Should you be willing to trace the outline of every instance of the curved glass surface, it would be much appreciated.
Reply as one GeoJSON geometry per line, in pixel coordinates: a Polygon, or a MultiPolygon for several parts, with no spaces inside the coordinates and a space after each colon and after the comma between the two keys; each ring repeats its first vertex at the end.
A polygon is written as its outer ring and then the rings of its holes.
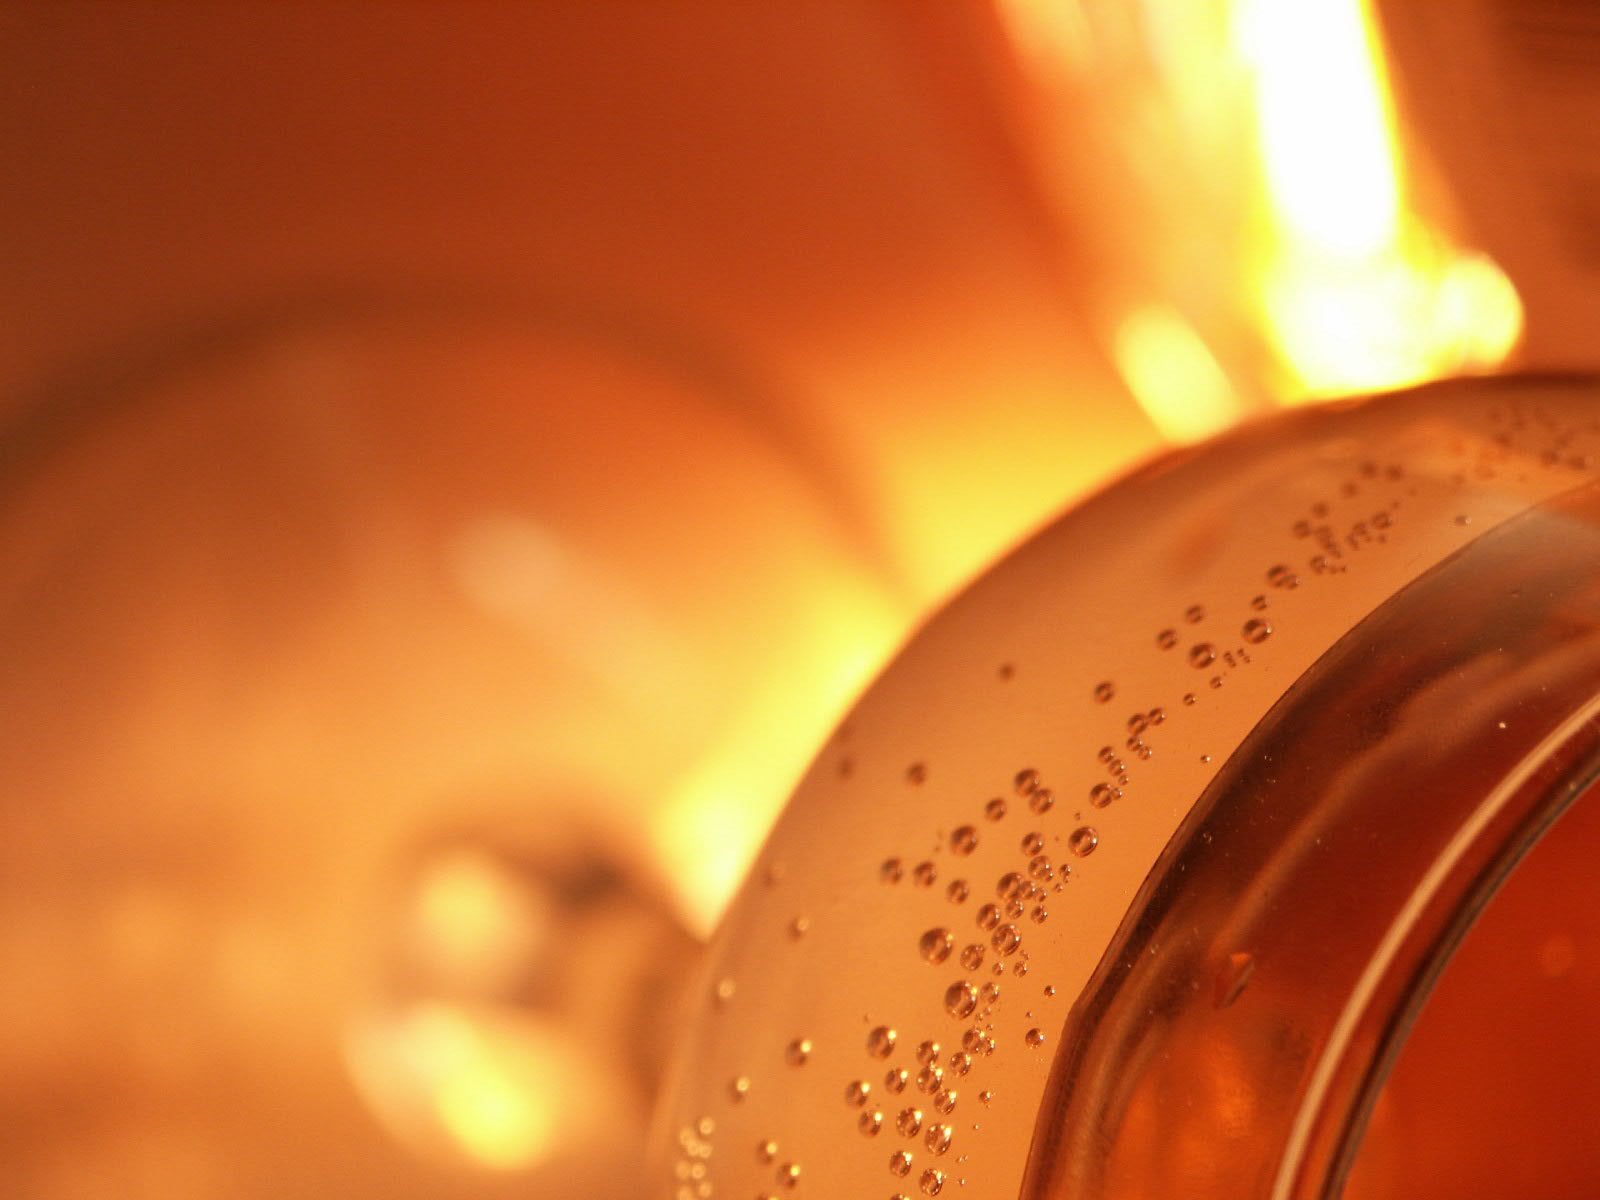
{"type": "Polygon", "coordinates": [[[1600,677],[1600,607],[1595,589],[1600,392],[1585,380],[1529,379],[1443,386],[1293,414],[1159,460],[1057,521],[930,622],[830,740],[801,786],[710,953],[657,1134],[663,1195],[935,1195],[946,1189],[982,1196],[1319,1196],[1337,1192],[1385,1072],[1435,974],[1501,878],[1589,781],[1595,764],[1590,711],[1600,677]]]}

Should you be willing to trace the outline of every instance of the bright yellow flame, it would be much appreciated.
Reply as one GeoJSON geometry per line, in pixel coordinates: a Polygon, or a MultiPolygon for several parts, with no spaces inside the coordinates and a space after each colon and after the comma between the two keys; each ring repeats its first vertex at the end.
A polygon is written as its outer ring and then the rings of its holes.
{"type": "Polygon", "coordinates": [[[1203,439],[1228,427],[1241,415],[1241,404],[1227,378],[1200,336],[1174,311],[1147,307],[1126,317],[1115,332],[1113,351],[1119,370],[1138,402],[1167,440],[1187,442],[1203,439]]]}
{"type": "Polygon", "coordinates": [[[1291,6],[1270,0],[1238,0],[1234,15],[1238,49],[1254,75],[1256,121],[1267,212],[1257,288],[1262,324],[1290,377],[1285,388],[1289,400],[1408,385],[1463,371],[1488,369],[1505,359],[1522,333],[1522,308],[1514,288],[1497,266],[1482,255],[1464,255],[1408,208],[1395,117],[1376,28],[1365,0],[1300,0],[1291,6]]]}

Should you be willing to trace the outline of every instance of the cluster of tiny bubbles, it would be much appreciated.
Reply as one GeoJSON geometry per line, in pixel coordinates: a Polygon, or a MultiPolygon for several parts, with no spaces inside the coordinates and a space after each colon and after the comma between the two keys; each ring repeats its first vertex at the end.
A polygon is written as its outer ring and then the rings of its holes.
{"type": "Polygon", "coordinates": [[[797,1038],[789,1043],[785,1051],[785,1060],[792,1067],[804,1066],[809,1059],[813,1049],[813,1044],[809,1038],[797,1038]]]}
{"type": "Polygon", "coordinates": [[[926,781],[927,775],[927,769],[926,764],[919,762],[914,762],[907,767],[905,774],[906,781],[913,786],[920,785],[926,781]]]}
{"type": "Polygon", "coordinates": [[[954,944],[954,936],[948,928],[937,927],[926,930],[918,941],[918,951],[923,960],[930,964],[936,966],[944,962],[951,954],[954,944]]]}
{"type": "Polygon", "coordinates": [[[702,1200],[712,1195],[712,1188],[707,1176],[706,1160],[711,1159],[713,1148],[710,1139],[715,1130],[714,1122],[707,1116],[694,1125],[680,1128],[678,1139],[681,1155],[675,1164],[674,1173],[679,1185],[675,1195],[682,1200],[693,1200],[696,1196],[702,1200]],[[688,1185],[692,1180],[696,1186],[692,1191],[688,1185]]]}
{"type": "Polygon", "coordinates": [[[1211,643],[1201,642],[1191,646],[1188,655],[1189,663],[1197,669],[1202,669],[1213,663],[1217,656],[1216,649],[1211,643]]]}
{"type": "Polygon", "coordinates": [[[1005,817],[1007,810],[1007,805],[1003,797],[994,797],[985,804],[984,813],[986,819],[993,822],[997,822],[1005,817]]]}
{"type": "Polygon", "coordinates": [[[932,861],[924,860],[915,867],[913,873],[914,882],[921,887],[931,887],[937,882],[938,874],[937,867],[932,861]]]}
{"type": "Polygon", "coordinates": [[[1099,839],[1097,831],[1093,828],[1088,826],[1082,826],[1072,832],[1068,840],[1068,848],[1075,856],[1084,857],[1093,852],[1098,845],[1099,839]]]}
{"type": "Polygon", "coordinates": [[[970,856],[977,847],[979,841],[976,829],[970,825],[964,825],[957,828],[950,836],[950,847],[954,854],[961,856],[970,856]]]}
{"type": "Polygon", "coordinates": [[[1093,690],[1093,698],[1099,703],[1103,704],[1108,703],[1115,697],[1116,691],[1114,683],[1108,680],[1096,684],[1093,690]]]}
{"type": "Polygon", "coordinates": [[[1241,632],[1245,640],[1252,644],[1259,644],[1267,640],[1273,632],[1273,627],[1269,621],[1259,618],[1253,618],[1245,623],[1241,632]]]}

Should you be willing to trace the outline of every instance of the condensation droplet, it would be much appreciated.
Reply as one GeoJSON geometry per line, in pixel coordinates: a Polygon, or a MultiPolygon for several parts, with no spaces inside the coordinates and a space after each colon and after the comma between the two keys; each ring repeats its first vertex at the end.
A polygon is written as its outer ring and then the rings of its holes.
{"type": "Polygon", "coordinates": [[[1044,836],[1041,831],[1028,832],[1021,840],[1020,847],[1023,853],[1031,856],[1038,854],[1044,847],[1044,836]]]}
{"type": "Polygon", "coordinates": [[[1007,924],[998,928],[994,933],[991,939],[991,944],[996,952],[1002,956],[1008,956],[1020,948],[1022,941],[1021,932],[1013,925],[1007,924]]]}
{"type": "Polygon", "coordinates": [[[971,1055],[964,1051],[953,1051],[947,1059],[947,1068],[958,1077],[967,1075],[971,1071],[972,1061],[971,1055]]]}
{"type": "Polygon", "coordinates": [[[810,919],[804,916],[797,916],[790,922],[789,931],[791,938],[797,940],[804,937],[810,928],[810,919]]]}
{"type": "Polygon", "coordinates": [[[964,825],[957,828],[950,836],[950,845],[952,852],[959,856],[968,856],[977,848],[979,841],[976,828],[970,825],[964,825]]]}
{"type": "Polygon", "coordinates": [[[763,1164],[770,1164],[776,1159],[779,1149],[778,1143],[770,1139],[759,1144],[757,1148],[757,1159],[763,1164]]]}
{"type": "Polygon", "coordinates": [[[714,992],[715,999],[718,1005],[724,1005],[732,999],[736,991],[736,982],[730,977],[724,977],[717,982],[714,992]]]}
{"type": "Polygon", "coordinates": [[[1090,790],[1089,797],[1090,804],[1097,808],[1105,808],[1120,798],[1121,794],[1120,790],[1104,782],[1095,784],[1090,790]]]}
{"type": "Polygon", "coordinates": [[[1264,595],[1259,594],[1251,599],[1251,607],[1256,611],[1264,611],[1269,607],[1268,598],[1264,595]]]}
{"type": "Polygon", "coordinates": [[[869,1033],[866,1043],[867,1052],[873,1057],[882,1059],[887,1058],[892,1054],[897,1040],[897,1032],[889,1026],[880,1025],[876,1027],[869,1033]]]}
{"type": "Polygon", "coordinates": [[[1471,524],[1471,516],[1464,514],[1458,514],[1455,518],[1455,523],[1459,526],[1467,526],[1471,524]]]}
{"type": "Polygon", "coordinates": [[[985,952],[984,947],[975,943],[965,946],[961,953],[960,961],[963,968],[970,971],[976,971],[982,968],[985,952]]]}
{"type": "Polygon", "coordinates": [[[923,1093],[931,1096],[941,1089],[944,1074],[943,1069],[933,1065],[922,1067],[916,1078],[917,1089],[923,1093]]]}
{"type": "Polygon", "coordinates": [[[937,882],[938,874],[936,865],[932,862],[926,860],[917,864],[913,871],[914,882],[921,887],[930,887],[937,882]]]}
{"type": "Polygon", "coordinates": [[[879,880],[887,884],[896,884],[900,882],[903,876],[903,864],[899,858],[889,858],[882,863],[879,869],[879,880]]]}
{"type": "Polygon", "coordinates": [[[1297,588],[1299,584],[1298,576],[1291,568],[1283,564],[1277,564],[1268,569],[1266,579],[1269,584],[1274,587],[1287,590],[1297,588]]]}
{"type": "Polygon", "coordinates": [[[1044,787],[1039,787],[1029,799],[1029,806],[1035,813],[1042,814],[1049,812],[1055,802],[1055,798],[1051,789],[1044,787]]]}
{"type": "Polygon", "coordinates": [[[922,1110],[911,1107],[902,1110],[896,1120],[896,1130],[905,1137],[915,1137],[922,1127],[923,1115],[922,1110]]]}
{"type": "Polygon", "coordinates": [[[1164,628],[1156,635],[1156,645],[1163,650],[1172,650],[1177,644],[1179,639],[1177,631],[1172,628],[1164,628]]]}
{"type": "Polygon", "coordinates": [[[1044,1044],[1046,1040],[1046,1036],[1038,1027],[1029,1029],[1025,1035],[1025,1041],[1028,1046],[1036,1048],[1044,1044]]]}
{"type": "MultiPolygon", "coordinates": [[[[1039,854],[1032,858],[1028,865],[1029,874],[1036,880],[1045,881],[1049,880],[1053,874],[1053,866],[1047,855],[1039,854]]],[[[1017,908],[1023,907],[1019,900],[1017,908]]],[[[1012,915],[1020,915],[1018,912],[1012,915]]]]}
{"type": "Polygon", "coordinates": [[[909,1073],[904,1069],[891,1069],[885,1076],[885,1088],[895,1094],[903,1093],[909,1082],[909,1073]]]}
{"type": "Polygon", "coordinates": [[[892,1175],[903,1177],[909,1174],[913,1164],[913,1158],[911,1154],[902,1150],[892,1154],[889,1160],[889,1169],[892,1175]]]}
{"type": "Polygon", "coordinates": [[[1197,624],[1204,620],[1205,616],[1205,610],[1201,605],[1195,604],[1186,609],[1184,616],[1186,621],[1191,624],[1197,624]]]}
{"type": "Polygon", "coordinates": [[[905,775],[906,781],[913,786],[920,785],[927,780],[927,766],[921,762],[914,762],[907,767],[905,775]]]}
{"type": "Polygon", "coordinates": [[[1052,985],[1046,985],[1043,990],[1043,993],[1046,998],[1053,998],[1057,993],[1057,989],[1052,985]]]}
{"type": "Polygon", "coordinates": [[[1032,921],[1037,924],[1044,924],[1048,919],[1048,910],[1041,905],[1034,907],[1029,914],[1032,921]]]}
{"type": "Polygon", "coordinates": [[[884,1117],[883,1112],[876,1110],[860,1113],[857,1124],[858,1130],[865,1136],[872,1137],[877,1135],[880,1131],[884,1117]]]}
{"type": "Polygon", "coordinates": [[[971,984],[965,981],[958,981],[947,988],[944,997],[944,1007],[953,1017],[962,1018],[970,1015],[977,1008],[977,995],[971,984]]]}
{"type": "Polygon", "coordinates": [[[946,890],[947,899],[952,903],[959,904],[966,901],[970,893],[969,883],[963,879],[956,879],[949,884],[946,890]]]}
{"type": "Polygon", "coordinates": [[[1188,655],[1189,662],[1195,669],[1202,669],[1210,665],[1216,660],[1217,654],[1213,644],[1201,642],[1191,646],[1188,655]]]}
{"type": "Polygon", "coordinates": [[[930,1125],[925,1135],[924,1143],[928,1150],[935,1155],[943,1155],[950,1149],[953,1139],[953,1128],[947,1124],[930,1125]]]}
{"type": "Polygon", "coordinates": [[[1079,857],[1085,857],[1095,850],[1099,841],[1095,828],[1084,826],[1073,831],[1069,838],[1068,847],[1073,854],[1079,857]]]}
{"type": "Polygon", "coordinates": [[[797,1038],[789,1043],[785,1050],[785,1058],[788,1064],[793,1067],[803,1066],[809,1059],[813,1048],[812,1042],[806,1038],[797,1038]]]}
{"type": "Polygon", "coordinates": [[[941,1171],[930,1168],[925,1170],[920,1177],[919,1184],[920,1189],[925,1195],[936,1196],[941,1192],[946,1178],[941,1171]]]}
{"type": "MultiPolygon", "coordinates": [[[[958,1101],[958,1092],[947,1088],[941,1090],[934,1096],[933,1103],[934,1108],[942,1114],[948,1114],[954,1110],[958,1101]]],[[[960,1070],[956,1073],[963,1075],[970,1069],[971,1061],[970,1056],[960,1055],[966,1061],[966,1069],[960,1070]]],[[[957,1056],[952,1054],[952,1069],[957,1056]]]]}
{"type": "Polygon", "coordinates": [[[1273,628],[1269,621],[1261,618],[1255,618],[1246,622],[1242,628],[1242,635],[1246,641],[1252,644],[1258,644],[1264,642],[1273,633],[1273,628]]]}
{"type": "Polygon", "coordinates": [[[1027,798],[1040,783],[1040,773],[1034,768],[1025,768],[1016,773],[1014,780],[1014,790],[1019,797],[1027,798]]]}
{"type": "Polygon", "coordinates": [[[987,1105],[991,1103],[994,1097],[994,1091],[987,1089],[980,1092],[978,1096],[980,1103],[987,1105]]]}
{"type": "Polygon", "coordinates": [[[984,815],[988,821],[997,821],[1003,819],[1007,811],[1006,801],[1000,797],[994,797],[987,802],[984,809],[984,815]]]}
{"type": "Polygon", "coordinates": [[[929,1039],[919,1043],[915,1056],[917,1061],[924,1066],[935,1064],[942,1050],[941,1044],[935,1040],[929,1039]]]}
{"type": "Polygon", "coordinates": [[[751,1082],[748,1077],[740,1076],[732,1080],[729,1085],[730,1098],[736,1103],[741,1102],[747,1097],[751,1086],[751,1082]]]}
{"type": "Polygon", "coordinates": [[[993,904],[986,904],[977,911],[975,922],[981,929],[991,930],[999,923],[1001,915],[999,908],[993,904]]]}
{"type": "Polygon", "coordinates": [[[1193,692],[1189,693],[1185,693],[1182,698],[1182,702],[1187,706],[1193,706],[1197,701],[1197,696],[1193,692]]]}
{"type": "Polygon", "coordinates": [[[1115,684],[1108,680],[1096,684],[1093,690],[1093,697],[1098,703],[1105,704],[1114,699],[1116,693],[1115,684]]]}
{"type": "Polygon", "coordinates": [[[845,1097],[847,1104],[856,1107],[861,1107],[865,1105],[871,1093],[871,1084],[863,1080],[855,1080],[848,1084],[845,1091],[845,1097]]]}
{"type": "Polygon", "coordinates": [[[791,1189],[797,1186],[802,1173],[800,1165],[792,1161],[779,1166],[777,1173],[777,1180],[781,1186],[791,1189]]]}

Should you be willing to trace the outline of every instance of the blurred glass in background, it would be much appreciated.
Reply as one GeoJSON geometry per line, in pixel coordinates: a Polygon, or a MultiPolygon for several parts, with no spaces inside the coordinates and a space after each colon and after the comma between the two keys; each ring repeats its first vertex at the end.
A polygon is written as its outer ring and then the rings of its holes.
{"type": "Polygon", "coordinates": [[[1271,405],[1502,367],[1524,342],[1536,363],[1563,361],[1554,250],[1531,251],[1482,165],[1523,142],[1491,146],[1433,116],[1440,95],[1490,96],[1465,64],[1506,44],[1498,5],[1468,5],[1444,67],[1408,50],[1441,36],[1408,9],[1391,39],[1360,0],[1110,4],[999,0],[932,6],[883,1],[822,6],[222,7],[61,4],[0,13],[0,138],[9,170],[0,285],[0,604],[7,636],[0,909],[0,1098],[9,1189],[24,1197],[626,1195],[682,977],[815,745],[922,614],[1062,505],[1169,440],[1193,440],[1271,405]]]}

